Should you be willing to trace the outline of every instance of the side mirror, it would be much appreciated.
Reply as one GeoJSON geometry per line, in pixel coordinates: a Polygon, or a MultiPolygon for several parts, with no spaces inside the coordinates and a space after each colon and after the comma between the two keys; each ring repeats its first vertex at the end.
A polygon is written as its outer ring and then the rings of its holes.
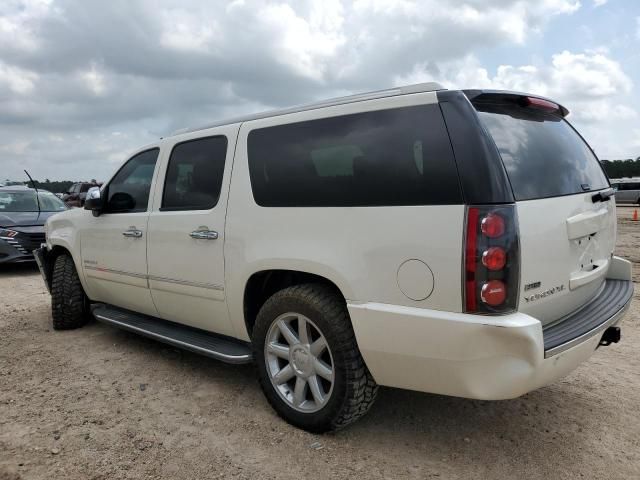
{"type": "Polygon", "coordinates": [[[94,216],[98,216],[103,207],[103,198],[102,200],[99,187],[93,187],[87,191],[84,207],[87,210],[93,211],[94,216]]]}

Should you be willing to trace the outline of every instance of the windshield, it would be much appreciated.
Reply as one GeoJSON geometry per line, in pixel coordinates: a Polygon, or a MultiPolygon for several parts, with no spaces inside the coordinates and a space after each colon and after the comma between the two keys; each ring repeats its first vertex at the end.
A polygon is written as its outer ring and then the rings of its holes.
{"type": "MultiPolygon", "coordinates": [[[[30,191],[10,192],[4,192],[0,191],[0,212],[38,212],[38,206],[35,191],[31,190],[30,191]]],[[[64,211],[66,208],[63,202],[53,194],[49,192],[44,192],[40,191],[38,196],[40,203],[40,210],[43,212],[53,212],[64,211]]]]}
{"type": "Polygon", "coordinates": [[[568,122],[559,116],[539,113],[525,108],[488,105],[476,106],[481,120],[491,135],[499,151],[510,181],[516,200],[525,200],[567,195],[602,189],[609,186],[605,175],[597,159],[588,146],[568,122]]]}

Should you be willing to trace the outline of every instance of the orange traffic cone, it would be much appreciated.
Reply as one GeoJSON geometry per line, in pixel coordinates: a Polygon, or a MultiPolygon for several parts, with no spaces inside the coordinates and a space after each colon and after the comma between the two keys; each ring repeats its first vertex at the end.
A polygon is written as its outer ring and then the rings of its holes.
{"type": "Polygon", "coordinates": [[[632,220],[634,221],[638,221],[638,210],[636,209],[635,208],[632,216],[632,220]]]}

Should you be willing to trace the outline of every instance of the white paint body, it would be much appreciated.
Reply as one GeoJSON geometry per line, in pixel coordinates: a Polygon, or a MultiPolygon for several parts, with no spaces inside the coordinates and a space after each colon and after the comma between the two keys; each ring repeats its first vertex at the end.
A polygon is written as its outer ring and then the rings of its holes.
{"type": "Polygon", "coordinates": [[[147,212],[93,216],[89,210],[72,210],[52,217],[47,224],[49,249],[57,245],[71,251],[84,287],[92,301],[102,302],[248,341],[243,304],[246,284],[253,273],[273,269],[308,272],[328,279],[338,287],[346,299],[357,341],[367,365],[378,384],[436,393],[486,399],[511,398],[551,382],[569,372],[592,354],[599,339],[595,337],[545,361],[542,331],[543,324],[579,308],[597,291],[608,274],[630,279],[629,263],[611,256],[615,242],[615,203],[591,204],[587,194],[517,203],[521,248],[520,304],[517,313],[496,317],[462,314],[462,260],[465,205],[438,206],[295,208],[258,207],[252,195],[247,158],[247,136],[252,129],[347,114],[437,102],[436,93],[428,92],[378,98],[258,119],[169,137],[152,146],[160,147],[147,212]],[[187,212],[160,212],[164,179],[172,146],[187,139],[225,134],[229,142],[220,200],[212,210],[187,212]],[[562,284],[567,287],[550,301],[525,302],[522,287],[533,280],[548,285],[562,284]],[[188,234],[204,226],[219,233],[217,241],[194,240],[188,234]],[[124,238],[121,233],[133,225],[144,234],[139,238],[124,238]],[[585,232],[590,233],[595,225],[600,234],[583,244],[585,232]],[[585,263],[598,267],[589,271],[585,263]]]}

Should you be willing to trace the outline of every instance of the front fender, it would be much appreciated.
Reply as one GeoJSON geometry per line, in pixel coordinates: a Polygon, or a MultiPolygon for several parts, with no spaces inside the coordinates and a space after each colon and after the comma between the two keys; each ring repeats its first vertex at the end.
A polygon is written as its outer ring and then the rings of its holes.
{"type": "Polygon", "coordinates": [[[56,257],[63,251],[69,253],[73,259],[81,284],[86,292],[86,281],[82,267],[80,238],[78,228],[78,219],[84,211],[80,209],[74,209],[50,217],[45,224],[47,253],[45,256],[45,262],[51,262],[51,270],[56,257]]]}

